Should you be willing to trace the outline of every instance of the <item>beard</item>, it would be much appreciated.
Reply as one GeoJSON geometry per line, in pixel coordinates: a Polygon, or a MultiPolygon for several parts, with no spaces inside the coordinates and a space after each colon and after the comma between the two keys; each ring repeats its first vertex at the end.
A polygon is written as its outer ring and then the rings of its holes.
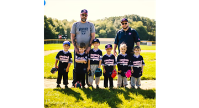
{"type": "Polygon", "coordinates": [[[123,29],[126,29],[128,28],[128,26],[125,28],[123,26],[123,29]]]}
{"type": "Polygon", "coordinates": [[[86,22],[86,18],[81,18],[81,20],[82,22],[86,22]]]}

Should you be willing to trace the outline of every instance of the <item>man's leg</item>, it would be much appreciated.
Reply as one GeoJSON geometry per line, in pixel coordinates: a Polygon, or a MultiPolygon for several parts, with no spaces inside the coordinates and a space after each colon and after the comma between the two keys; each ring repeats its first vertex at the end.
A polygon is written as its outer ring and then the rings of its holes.
{"type": "Polygon", "coordinates": [[[74,68],[76,68],[75,55],[75,49],[74,51],[74,62],[73,60],[74,64],[73,75],[73,80],[72,85],[75,86],[76,80],[76,69],[74,68]]]}

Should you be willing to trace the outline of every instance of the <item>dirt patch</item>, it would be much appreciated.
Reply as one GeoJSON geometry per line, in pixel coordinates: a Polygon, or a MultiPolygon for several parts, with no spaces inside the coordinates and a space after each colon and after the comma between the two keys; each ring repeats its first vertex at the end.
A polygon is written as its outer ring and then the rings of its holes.
{"type": "MultiPolygon", "coordinates": [[[[156,88],[156,80],[141,80],[141,89],[149,89],[156,88]]],[[[56,79],[44,79],[44,88],[56,88],[57,83],[56,85],[56,79]]],[[[100,88],[104,88],[104,84],[103,86],[104,82],[104,80],[100,80],[99,88],[100,86],[100,88]]],[[[72,84],[72,80],[68,80],[69,84],[68,85],[69,88],[73,87],[72,84]]],[[[115,89],[117,86],[117,80],[114,80],[113,83],[115,89]]],[[[93,86],[95,89],[96,86],[95,81],[93,81],[93,86]]],[[[130,85],[130,81],[128,81],[128,86],[126,87],[130,88],[131,86],[130,85]]],[[[59,85],[63,88],[66,87],[62,84],[59,85]]],[[[89,86],[86,85],[85,87],[87,88],[89,86]]],[[[63,83],[63,80],[60,82],[63,83]]]]}

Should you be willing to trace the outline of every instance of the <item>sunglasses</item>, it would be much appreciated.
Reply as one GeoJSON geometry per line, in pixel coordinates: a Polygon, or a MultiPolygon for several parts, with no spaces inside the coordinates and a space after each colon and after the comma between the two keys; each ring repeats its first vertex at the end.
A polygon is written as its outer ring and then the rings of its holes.
{"type": "Polygon", "coordinates": [[[87,15],[85,14],[81,14],[81,16],[83,16],[87,17],[87,15]]]}
{"type": "Polygon", "coordinates": [[[125,25],[128,23],[122,23],[122,25],[126,24],[125,25]]]}

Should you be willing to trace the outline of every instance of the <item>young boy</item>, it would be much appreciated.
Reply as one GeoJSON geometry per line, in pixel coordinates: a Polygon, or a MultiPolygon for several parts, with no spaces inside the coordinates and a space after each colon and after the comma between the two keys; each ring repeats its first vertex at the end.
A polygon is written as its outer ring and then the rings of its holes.
{"type": "Polygon", "coordinates": [[[143,67],[145,64],[143,58],[140,54],[141,48],[139,46],[135,46],[134,49],[134,54],[131,59],[131,73],[132,71],[131,79],[131,87],[134,88],[135,88],[135,84],[139,90],[140,89],[141,83],[141,78],[143,71],[143,67]]]}
{"type": "Polygon", "coordinates": [[[111,44],[107,44],[105,47],[105,48],[107,52],[108,53],[104,55],[102,59],[103,72],[104,78],[104,87],[107,88],[108,86],[108,78],[109,80],[110,88],[113,88],[113,78],[111,76],[112,72],[116,67],[116,62],[115,57],[112,53],[111,55],[112,47],[112,45],[111,44]]]}
{"type": "Polygon", "coordinates": [[[75,61],[76,63],[76,81],[77,81],[81,82],[82,88],[85,88],[85,73],[87,72],[86,68],[87,70],[87,54],[83,51],[85,51],[85,43],[80,43],[79,52],[79,54],[76,53],[75,61]]]}
{"type": "Polygon", "coordinates": [[[65,41],[64,40],[63,45],[64,50],[59,51],[57,55],[56,56],[55,66],[58,70],[57,84],[57,88],[58,87],[60,88],[61,80],[63,75],[63,83],[65,86],[65,88],[68,88],[68,74],[70,66],[72,62],[72,56],[70,52],[68,50],[70,47],[70,43],[69,41],[65,41]],[[59,65],[57,66],[58,61],[59,61],[59,65]]]}
{"type": "MultiPolygon", "coordinates": [[[[95,72],[96,69],[101,67],[102,55],[102,51],[97,47],[100,45],[100,41],[98,39],[94,39],[92,43],[92,45],[95,47],[89,51],[88,60],[88,67],[87,69],[88,71],[91,70],[91,76],[88,76],[88,82],[90,86],[92,86],[95,72]]],[[[99,88],[100,77],[96,77],[95,75],[95,78],[96,88],[99,88]]]]}
{"type": "Polygon", "coordinates": [[[125,75],[125,74],[127,71],[130,64],[129,56],[125,53],[127,49],[127,45],[125,43],[121,43],[120,46],[120,53],[117,58],[117,62],[118,72],[118,88],[120,88],[122,83],[122,80],[125,88],[127,87],[125,86],[129,84],[127,84],[127,79],[125,75]]]}

